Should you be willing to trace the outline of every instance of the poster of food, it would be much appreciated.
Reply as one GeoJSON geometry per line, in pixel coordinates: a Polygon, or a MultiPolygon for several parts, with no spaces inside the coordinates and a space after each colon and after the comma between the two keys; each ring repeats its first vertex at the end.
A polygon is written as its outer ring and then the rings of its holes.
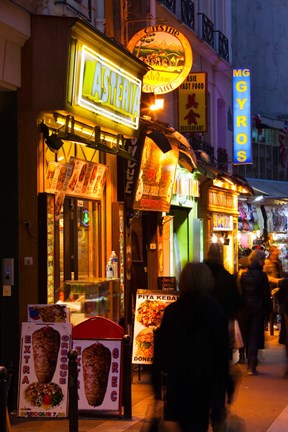
{"type": "Polygon", "coordinates": [[[71,347],[71,341],[72,325],[69,323],[52,323],[48,325],[22,322],[21,337],[21,344],[18,393],[18,417],[67,417],[68,407],[68,359],[67,354],[71,347]]]}
{"type": "Polygon", "coordinates": [[[60,211],[64,201],[65,195],[87,198],[101,199],[106,179],[106,174],[107,166],[90,162],[72,157],[71,157],[68,164],[63,164],[53,161],[48,163],[46,178],[46,192],[55,194],[55,210],[56,216],[60,214],[60,211]]]}
{"type": "Polygon", "coordinates": [[[163,316],[165,307],[170,303],[177,300],[179,293],[175,292],[152,291],[146,290],[137,290],[134,326],[133,348],[132,353],[132,363],[137,364],[152,364],[154,352],[154,330],[159,327],[163,316]]]}
{"type": "Polygon", "coordinates": [[[34,324],[53,323],[64,323],[69,321],[68,309],[66,305],[60,304],[32,304],[27,306],[28,312],[28,317],[27,321],[36,323],[34,324]]]}
{"type": "Polygon", "coordinates": [[[141,160],[140,170],[136,187],[136,191],[134,199],[133,209],[138,210],[160,211],[165,212],[169,211],[172,198],[174,182],[179,153],[178,148],[173,146],[171,150],[165,153],[164,154],[151,138],[146,137],[141,160]]]}
{"type": "Polygon", "coordinates": [[[122,340],[116,339],[82,340],[73,339],[73,348],[78,354],[78,409],[87,411],[96,410],[120,411],[121,405],[121,346],[122,340]]]}
{"type": "Polygon", "coordinates": [[[69,163],[72,168],[71,176],[70,177],[66,192],[67,195],[70,195],[84,197],[91,197],[97,199],[101,199],[106,179],[106,173],[107,167],[101,164],[97,164],[83,160],[71,157],[69,163]]]}

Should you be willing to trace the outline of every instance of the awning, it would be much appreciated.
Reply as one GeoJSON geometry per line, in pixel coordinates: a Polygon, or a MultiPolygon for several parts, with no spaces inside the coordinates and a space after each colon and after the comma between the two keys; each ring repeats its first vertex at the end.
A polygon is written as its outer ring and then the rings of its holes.
{"type": "Polygon", "coordinates": [[[251,178],[247,178],[247,180],[252,187],[255,193],[255,195],[264,195],[265,197],[274,198],[288,198],[288,182],[268,180],[256,179],[251,178]]]}
{"type": "Polygon", "coordinates": [[[215,182],[219,181],[224,183],[236,186],[238,192],[242,195],[254,195],[253,189],[246,178],[236,174],[231,174],[227,172],[223,171],[199,161],[197,161],[197,169],[203,177],[209,178],[215,182]]]}
{"type": "Polygon", "coordinates": [[[141,123],[146,129],[146,135],[152,139],[164,153],[168,151],[172,148],[172,144],[177,146],[179,150],[179,158],[178,163],[185,168],[190,172],[194,172],[197,167],[197,158],[195,153],[191,147],[188,140],[179,132],[172,128],[162,124],[160,121],[156,122],[149,120],[146,118],[141,118],[141,123]]]}

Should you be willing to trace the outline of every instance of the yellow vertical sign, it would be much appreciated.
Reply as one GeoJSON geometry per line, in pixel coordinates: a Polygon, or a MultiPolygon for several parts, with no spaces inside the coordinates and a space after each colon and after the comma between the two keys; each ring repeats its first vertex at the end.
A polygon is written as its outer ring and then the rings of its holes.
{"type": "Polygon", "coordinates": [[[179,86],[179,125],[178,130],[183,133],[196,132],[207,132],[207,106],[206,102],[207,98],[207,76],[206,72],[199,72],[197,73],[190,73],[184,82],[179,86]]]}

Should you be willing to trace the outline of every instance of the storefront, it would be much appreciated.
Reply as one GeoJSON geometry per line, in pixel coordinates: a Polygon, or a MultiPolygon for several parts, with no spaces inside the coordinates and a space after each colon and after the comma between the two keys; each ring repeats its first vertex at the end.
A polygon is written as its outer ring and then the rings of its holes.
{"type": "Polygon", "coordinates": [[[241,179],[227,173],[221,172],[211,167],[198,167],[202,175],[200,181],[201,199],[199,203],[199,216],[203,221],[204,243],[204,256],[206,257],[209,245],[213,242],[221,243],[223,246],[223,264],[228,271],[233,274],[238,270],[238,198],[240,194],[252,195],[253,191],[245,179],[241,179]]]}
{"type": "Polygon", "coordinates": [[[249,179],[249,183],[253,188],[255,195],[249,198],[241,196],[239,200],[239,216],[238,227],[239,231],[238,235],[239,239],[239,256],[244,256],[252,249],[258,246],[267,249],[268,253],[271,245],[277,246],[279,250],[284,272],[288,274],[288,236],[287,232],[288,222],[288,209],[287,186],[286,182],[273,181],[254,179],[249,179]]]}
{"type": "Polygon", "coordinates": [[[19,126],[20,218],[20,300],[22,321],[26,320],[27,304],[63,301],[70,304],[75,323],[92,315],[102,315],[117,322],[125,312],[124,271],[123,215],[119,214],[117,187],[117,162],[119,158],[133,160],[126,148],[126,140],[137,136],[139,125],[142,79],[147,70],[147,66],[131,54],[96,30],[78,19],[47,16],[31,16],[32,37],[23,49],[23,85],[19,94],[19,126]],[[119,260],[117,277],[106,279],[106,265],[112,250],[116,251],[119,260]]]}
{"type": "Polygon", "coordinates": [[[128,161],[125,168],[126,176],[124,199],[127,213],[126,224],[127,230],[126,242],[128,250],[127,273],[127,284],[131,291],[131,311],[135,306],[135,297],[137,289],[145,289],[154,290],[161,289],[161,282],[164,278],[176,288],[176,281],[179,269],[183,263],[192,258],[193,250],[192,242],[193,220],[197,212],[197,202],[199,195],[199,185],[194,174],[196,167],[196,156],[183,135],[171,128],[167,128],[160,123],[141,118],[141,129],[138,140],[131,142],[131,151],[138,163],[128,161]]]}

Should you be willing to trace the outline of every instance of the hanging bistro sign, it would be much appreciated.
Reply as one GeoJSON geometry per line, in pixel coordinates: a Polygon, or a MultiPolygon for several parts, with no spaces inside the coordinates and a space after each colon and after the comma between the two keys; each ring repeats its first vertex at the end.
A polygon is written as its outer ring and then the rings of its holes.
{"type": "Polygon", "coordinates": [[[127,46],[128,50],[145,63],[152,68],[146,74],[143,79],[143,86],[142,91],[146,93],[164,94],[175,90],[185,79],[192,68],[193,56],[191,46],[185,36],[176,29],[167,25],[158,25],[147,27],[138,32],[132,37],[127,46]]]}
{"type": "Polygon", "coordinates": [[[190,73],[184,82],[179,86],[179,131],[183,133],[199,132],[201,133],[207,131],[207,76],[206,72],[200,72],[198,73],[190,73]]]}
{"type": "Polygon", "coordinates": [[[252,163],[251,124],[251,106],[250,83],[250,69],[246,68],[239,68],[237,69],[233,69],[233,112],[234,134],[234,140],[233,163],[240,165],[252,163]]]}

